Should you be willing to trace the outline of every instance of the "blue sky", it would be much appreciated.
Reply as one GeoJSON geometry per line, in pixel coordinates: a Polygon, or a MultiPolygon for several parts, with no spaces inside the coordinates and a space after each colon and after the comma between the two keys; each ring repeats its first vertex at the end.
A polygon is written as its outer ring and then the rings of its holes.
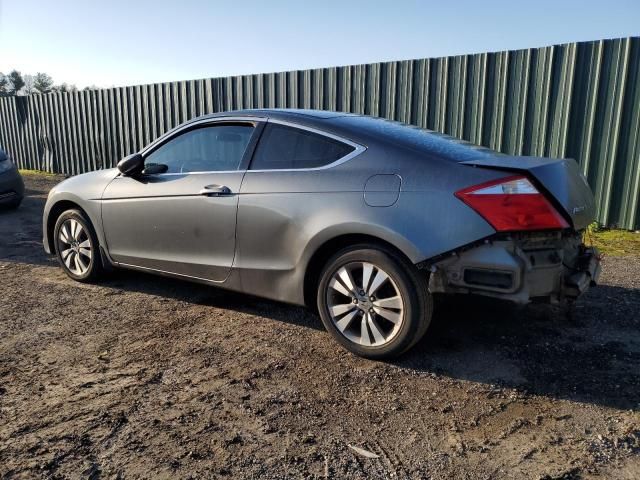
{"type": "Polygon", "coordinates": [[[55,81],[102,87],[297,69],[533,47],[573,41],[640,35],[640,0],[538,0],[530,2],[479,0],[420,1],[412,0],[376,1],[235,0],[203,1],[96,0],[70,1],[0,0],[0,71],[7,73],[13,67],[25,73],[48,72],[55,81]]]}

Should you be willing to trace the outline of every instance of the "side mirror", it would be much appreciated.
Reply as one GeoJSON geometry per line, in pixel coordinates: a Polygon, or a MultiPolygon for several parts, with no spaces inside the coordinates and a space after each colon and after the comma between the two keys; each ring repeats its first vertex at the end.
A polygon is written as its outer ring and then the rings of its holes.
{"type": "Polygon", "coordinates": [[[168,170],[168,166],[164,164],[161,164],[151,163],[146,165],[142,172],[143,175],[149,175],[166,173],[168,170]]]}
{"type": "Polygon", "coordinates": [[[142,156],[138,152],[128,156],[118,162],[117,167],[122,174],[126,176],[131,176],[141,172],[144,167],[144,161],[142,156]]]}

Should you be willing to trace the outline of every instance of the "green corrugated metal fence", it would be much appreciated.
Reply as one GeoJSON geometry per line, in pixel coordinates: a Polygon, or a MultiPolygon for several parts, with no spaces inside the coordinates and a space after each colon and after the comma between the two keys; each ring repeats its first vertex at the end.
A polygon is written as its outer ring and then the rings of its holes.
{"type": "Polygon", "coordinates": [[[556,45],[543,48],[459,56],[177,82],[68,93],[0,98],[0,143],[23,168],[70,174],[114,166],[120,158],[137,150],[171,128],[191,118],[211,112],[247,108],[313,108],[361,113],[402,121],[457,136],[509,154],[576,158],[597,196],[599,223],[632,229],[640,227],[640,37],[556,45]]]}

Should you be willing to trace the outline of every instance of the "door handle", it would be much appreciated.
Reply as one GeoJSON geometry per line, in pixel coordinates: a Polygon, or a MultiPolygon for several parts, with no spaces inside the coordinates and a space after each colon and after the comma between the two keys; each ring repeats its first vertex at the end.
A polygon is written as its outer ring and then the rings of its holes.
{"type": "Polygon", "coordinates": [[[199,192],[200,195],[209,196],[223,196],[230,195],[233,193],[229,187],[222,185],[218,185],[212,184],[214,185],[208,185],[203,187],[199,192]]]}

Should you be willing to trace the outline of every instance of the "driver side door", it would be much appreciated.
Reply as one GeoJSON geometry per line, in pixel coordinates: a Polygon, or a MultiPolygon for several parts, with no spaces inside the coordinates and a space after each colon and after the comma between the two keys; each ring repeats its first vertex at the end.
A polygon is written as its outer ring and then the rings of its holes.
{"type": "Polygon", "coordinates": [[[120,175],[111,182],[103,193],[102,204],[103,227],[110,257],[121,265],[169,273],[217,282],[225,282],[234,260],[238,195],[249,158],[258,136],[260,123],[251,121],[199,123],[180,131],[143,154],[146,168],[155,165],[166,172],[131,177],[120,175]]]}

